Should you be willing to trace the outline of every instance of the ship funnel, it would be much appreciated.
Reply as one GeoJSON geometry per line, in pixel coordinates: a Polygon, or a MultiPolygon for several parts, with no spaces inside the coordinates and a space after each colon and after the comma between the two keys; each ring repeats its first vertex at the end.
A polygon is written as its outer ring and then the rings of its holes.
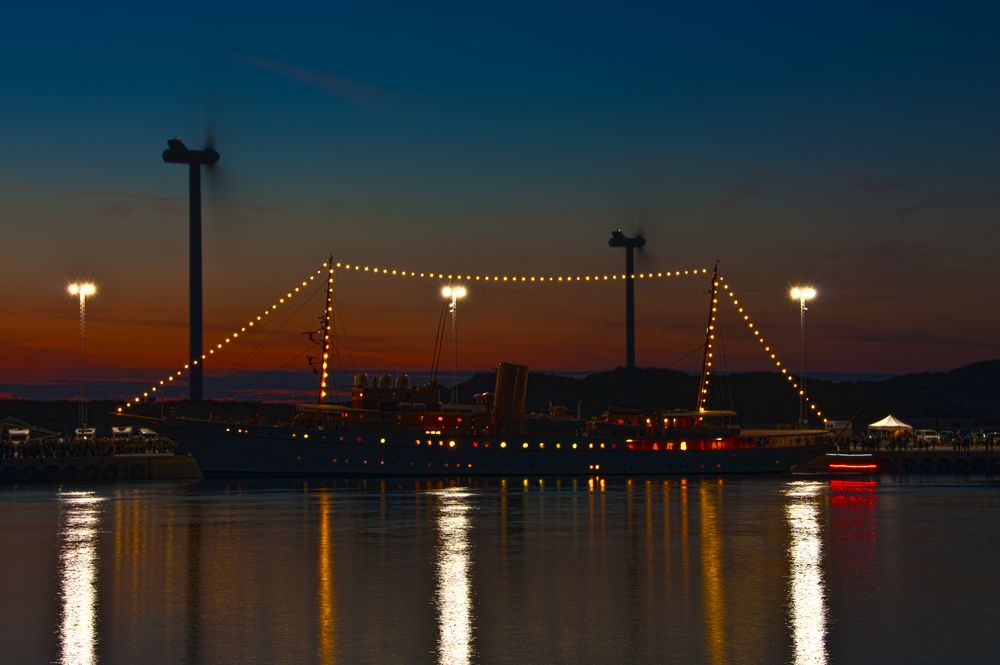
{"type": "Polygon", "coordinates": [[[528,379],[528,366],[508,363],[499,363],[497,370],[494,404],[494,416],[498,427],[502,429],[519,428],[523,421],[528,379]]]}

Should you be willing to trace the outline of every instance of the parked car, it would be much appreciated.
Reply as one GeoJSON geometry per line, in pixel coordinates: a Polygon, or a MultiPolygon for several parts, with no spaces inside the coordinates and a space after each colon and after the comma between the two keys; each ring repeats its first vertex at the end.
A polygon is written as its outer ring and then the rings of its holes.
{"type": "Polygon", "coordinates": [[[918,445],[937,445],[941,444],[941,436],[937,431],[929,429],[919,429],[914,432],[915,440],[918,445]]]}

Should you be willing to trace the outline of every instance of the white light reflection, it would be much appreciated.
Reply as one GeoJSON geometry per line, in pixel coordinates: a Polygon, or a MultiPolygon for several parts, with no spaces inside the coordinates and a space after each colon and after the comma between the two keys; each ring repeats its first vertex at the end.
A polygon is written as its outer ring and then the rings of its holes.
{"type": "Polygon", "coordinates": [[[823,485],[817,482],[793,482],[784,493],[790,500],[785,510],[791,534],[789,600],[796,665],[822,665],[827,662],[826,639],[826,610],[823,574],[821,565],[822,545],[816,498],[823,485]]]}
{"type": "Polygon", "coordinates": [[[61,536],[59,564],[61,609],[60,640],[61,663],[65,665],[76,665],[96,662],[97,564],[97,541],[99,514],[99,503],[104,500],[90,492],[65,492],[60,494],[61,506],[61,536]]]}
{"type": "Polygon", "coordinates": [[[437,562],[436,566],[437,576],[436,602],[439,619],[438,663],[442,665],[470,664],[472,653],[472,609],[470,575],[470,546],[468,537],[469,521],[467,514],[471,507],[467,500],[470,494],[460,490],[451,490],[434,493],[439,497],[437,527],[438,533],[437,562]]]}

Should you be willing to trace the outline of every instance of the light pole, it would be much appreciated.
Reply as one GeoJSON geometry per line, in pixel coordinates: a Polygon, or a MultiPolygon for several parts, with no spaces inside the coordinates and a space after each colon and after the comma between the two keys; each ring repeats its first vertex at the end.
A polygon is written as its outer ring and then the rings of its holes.
{"type": "Polygon", "coordinates": [[[801,355],[800,362],[799,408],[799,426],[806,426],[805,400],[806,380],[806,333],[805,312],[807,311],[806,302],[816,297],[817,293],[815,288],[807,286],[797,286],[791,288],[790,293],[791,298],[798,301],[800,306],[800,351],[801,355]]]}
{"type": "Polygon", "coordinates": [[[86,312],[86,298],[96,294],[96,286],[92,283],[86,282],[80,283],[69,283],[68,294],[79,297],[80,339],[79,382],[78,425],[81,429],[87,426],[87,408],[85,400],[86,366],[86,339],[85,334],[86,312]]]}
{"type": "Polygon", "coordinates": [[[451,315],[451,329],[454,366],[453,370],[452,403],[457,403],[458,399],[458,385],[457,381],[458,367],[457,317],[457,310],[458,300],[466,296],[467,292],[464,286],[445,286],[442,290],[442,296],[446,298],[450,298],[449,311],[451,315]]]}

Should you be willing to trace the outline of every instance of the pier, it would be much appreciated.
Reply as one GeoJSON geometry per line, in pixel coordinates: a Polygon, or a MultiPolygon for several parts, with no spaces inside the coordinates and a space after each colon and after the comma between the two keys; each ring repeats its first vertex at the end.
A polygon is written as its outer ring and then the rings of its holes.
{"type": "Polygon", "coordinates": [[[133,455],[120,455],[64,457],[7,457],[0,459],[0,484],[27,483],[54,483],[168,480],[197,480],[202,478],[201,472],[193,457],[187,454],[133,455]]]}

